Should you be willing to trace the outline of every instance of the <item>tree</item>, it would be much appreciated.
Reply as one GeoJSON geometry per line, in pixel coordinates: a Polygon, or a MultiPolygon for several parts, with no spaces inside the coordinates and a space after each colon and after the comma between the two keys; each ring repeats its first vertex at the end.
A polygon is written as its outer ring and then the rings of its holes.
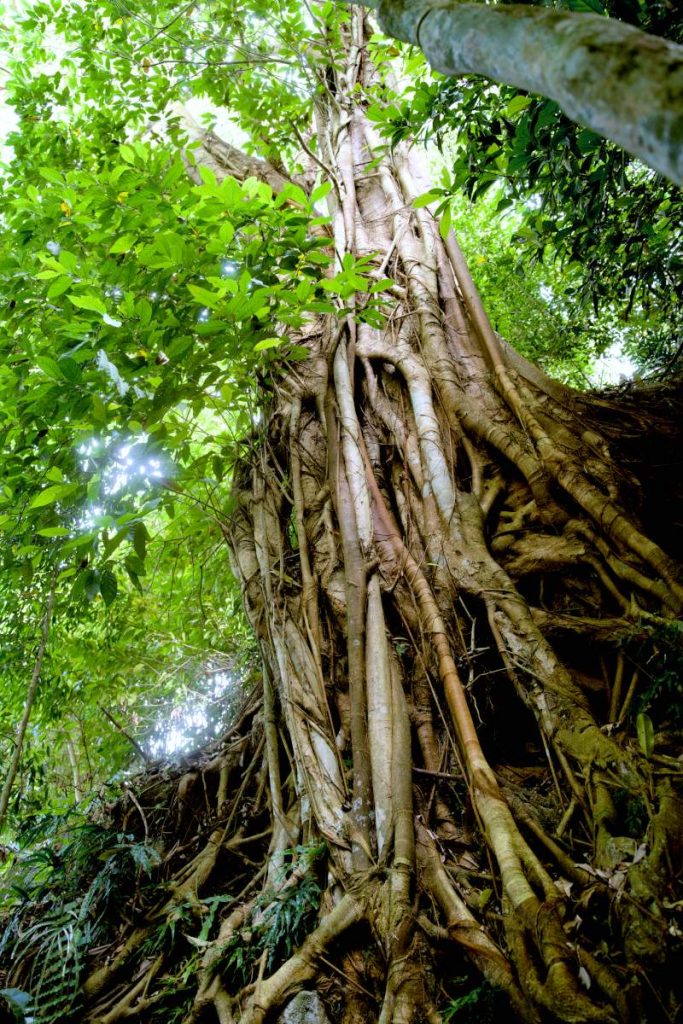
{"type": "Polygon", "coordinates": [[[16,950],[10,985],[33,990],[44,1019],[262,1021],[302,986],[323,987],[339,1020],[436,1021],[443,983],[454,1014],[475,997],[454,984],[450,964],[454,946],[519,1021],[657,1021],[675,1005],[673,881],[681,824],[671,710],[665,696],[683,594],[667,549],[674,537],[617,455],[636,449],[643,426],[662,447],[676,445],[662,416],[562,387],[517,354],[491,328],[454,234],[433,216],[419,152],[403,144],[388,152],[366,112],[381,96],[362,12],[282,5],[275,22],[260,7],[155,11],[153,18],[37,6],[25,32],[51,18],[73,48],[53,80],[30,79],[17,67],[12,85],[23,122],[7,184],[5,381],[2,394],[8,571],[27,581],[47,564],[59,566],[59,599],[114,601],[120,584],[140,588],[146,553],[138,524],[194,503],[190,533],[212,526],[226,539],[262,660],[260,681],[219,743],[186,769],[152,768],[100,811],[100,824],[55,841],[50,919],[31,929],[45,898],[41,874],[5,929],[16,950]],[[229,108],[251,140],[246,154],[211,130],[186,130],[169,105],[190,83],[229,108]],[[158,497],[116,486],[107,459],[92,458],[91,434],[106,451],[135,437],[162,466],[158,497]],[[44,112],[72,101],[71,117],[54,126],[44,112]],[[104,946],[108,955],[96,967],[85,955],[104,946]]]}

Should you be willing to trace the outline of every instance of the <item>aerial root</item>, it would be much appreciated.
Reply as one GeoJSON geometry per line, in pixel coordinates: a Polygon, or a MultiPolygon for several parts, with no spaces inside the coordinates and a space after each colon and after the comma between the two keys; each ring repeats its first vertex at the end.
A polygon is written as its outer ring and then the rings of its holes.
{"type": "Polygon", "coordinates": [[[504,900],[504,920],[507,938],[524,991],[535,1006],[545,1008],[556,1018],[568,1024],[585,1024],[590,1021],[599,1024],[618,1024],[619,1020],[609,1007],[600,1007],[581,990],[577,974],[577,955],[570,946],[554,909],[546,910],[537,904],[531,907],[512,907],[509,900],[504,900]]]}
{"type": "Polygon", "coordinates": [[[367,458],[366,471],[374,505],[376,535],[382,538],[379,546],[388,565],[398,562],[414,595],[425,633],[431,637],[438,662],[438,669],[466,771],[473,806],[480,819],[499,869],[503,891],[517,918],[524,923],[524,930],[516,931],[514,948],[521,958],[520,981],[531,999],[568,1024],[589,1021],[608,1023],[616,1020],[611,1011],[595,1004],[582,990],[575,951],[570,946],[560,920],[561,896],[548,873],[525,841],[483,752],[451,649],[447,630],[428,580],[404,543],[391,517],[367,458]],[[543,892],[542,901],[536,894],[536,890],[543,892]]]}
{"type": "Polygon", "coordinates": [[[111,962],[93,971],[86,979],[83,985],[83,991],[86,997],[91,1001],[111,985],[150,935],[153,929],[153,925],[144,925],[133,930],[124,944],[111,962]]]}
{"type": "Polygon", "coordinates": [[[635,1024],[638,1018],[638,1000],[634,998],[637,994],[632,985],[625,984],[622,980],[618,978],[590,953],[577,945],[576,952],[580,964],[616,1009],[620,1020],[624,1024],[635,1024]]]}
{"type": "Polygon", "coordinates": [[[362,920],[366,912],[365,902],[367,898],[360,893],[356,894],[346,893],[331,911],[325,916],[317,927],[304,941],[298,950],[270,977],[258,984],[241,1017],[241,1024],[262,1024],[269,1012],[283,1004],[285,1000],[306,982],[316,975],[320,958],[326,951],[332,942],[351,926],[362,920]]]}
{"type": "Polygon", "coordinates": [[[418,823],[416,841],[417,858],[422,885],[442,912],[446,923],[446,937],[461,946],[476,967],[494,988],[505,991],[519,1019],[530,1024],[539,1024],[539,1014],[521,989],[510,962],[477,919],[457,891],[444,866],[431,833],[422,825],[418,823]]]}
{"type": "MultiPolygon", "coordinates": [[[[496,832],[489,838],[500,867],[503,890],[504,919],[520,982],[531,1001],[547,1010],[566,1024],[579,1024],[590,1021],[613,1024],[617,1021],[612,1008],[597,1004],[582,985],[579,959],[562,925],[565,900],[522,836],[508,806],[504,805],[494,814],[486,815],[496,832]],[[543,894],[542,900],[535,892],[540,889],[543,894]]],[[[604,968],[603,980],[610,973],[604,968]]]]}
{"type": "Polygon", "coordinates": [[[413,1024],[414,1021],[434,1013],[430,992],[431,970],[431,960],[424,935],[417,932],[411,941],[410,946],[402,955],[392,957],[388,969],[384,996],[378,1024],[413,1024]]]}

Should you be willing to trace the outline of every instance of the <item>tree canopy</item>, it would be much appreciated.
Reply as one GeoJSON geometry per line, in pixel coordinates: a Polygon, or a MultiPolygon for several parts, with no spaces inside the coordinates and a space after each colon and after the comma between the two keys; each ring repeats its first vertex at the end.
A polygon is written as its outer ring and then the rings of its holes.
{"type": "MultiPolygon", "coordinates": [[[[9,982],[4,997],[18,1019],[169,1020],[260,1020],[315,975],[307,971],[347,929],[372,928],[385,967],[333,953],[358,988],[341,1021],[372,1005],[373,1020],[467,1019],[468,1006],[512,1007],[518,1020],[629,1020],[626,988],[648,1021],[675,1010],[668,948],[677,937],[669,856],[680,810],[669,790],[677,761],[680,593],[671,559],[680,544],[665,496],[676,493],[675,375],[681,350],[680,156],[680,105],[634,147],[645,113],[615,114],[614,96],[644,89],[644,106],[678,94],[683,20],[669,5],[575,0],[543,6],[381,4],[381,23],[405,41],[387,38],[359,11],[329,2],[154,3],[39,0],[4,9],[3,101],[15,118],[0,171],[0,611],[1,834],[17,886],[0,904],[9,982]],[[496,17],[589,36],[588,47],[633,45],[633,78],[604,64],[611,90],[560,102],[553,91],[467,61],[444,78],[423,57],[460,18],[471,19],[468,55],[499,43],[496,17]],[[641,393],[587,394],[596,357],[616,348],[652,379],[641,393]],[[428,942],[459,942],[474,965],[444,982],[442,953],[419,981],[428,942]],[[609,948],[595,907],[610,908],[609,887],[619,894],[619,939],[609,948]],[[139,957],[145,987],[121,993],[126,957],[139,957]],[[52,892],[54,906],[42,931],[36,917],[52,892]],[[196,944],[189,959],[176,938],[182,930],[196,944]],[[101,973],[91,959],[99,947],[109,950],[101,973]],[[508,714],[520,723],[514,741],[503,725],[508,714]],[[132,890],[129,919],[115,917],[132,890]]],[[[552,75],[552,53],[532,72],[552,75]]]]}

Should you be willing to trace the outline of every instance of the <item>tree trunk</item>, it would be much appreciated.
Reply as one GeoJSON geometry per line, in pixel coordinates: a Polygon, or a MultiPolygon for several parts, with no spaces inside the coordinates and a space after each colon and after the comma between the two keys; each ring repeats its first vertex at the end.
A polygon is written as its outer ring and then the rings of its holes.
{"type": "MultiPolygon", "coordinates": [[[[217,937],[201,941],[198,977],[184,1021],[264,1022],[300,987],[319,987],[335,1021],[432,1022],[465,958],[508,1005],[499,1014],[522,1021],[615,1022],[668,1019],[675,1006],[671,882],[677,871],[682,818],[665,737],[640,751],[630,716],[640,681],[623,640],[665,627],[683,600],[673,563],[634,516],[638,485],[611,457],[616,438],[630,428],[609,403],[565,389],[517,356],[491,329],[454,235],[443,240],[432,214],[411,204],[428,187],[415,149],[383,150],[363,109],[363,88],[371,79],[362,15],[356,13],[347,28],[343,54],[324,76],[316,107],[317,157],[336,174],[330,202],[337,259],[369,257],[376,278],[392,278],[383,326],[365,315],[366,294],[345,300],[337,318],[322,317],[301,332],[311,356],[282,377],[234,482],[237,509],[224,529],[264,661],[263,686],[218,747],[191,771],[172,778],[151,773],[135,798],[151,835],[165,836],[166,887],[160,905],[122,930],[116,948],[85,983],[89,1020],[109,1023],[130,1016],[152,1021],[188,948],[149,946],[153,930],[184,907],[201,922],[209,895],[229,893],[217,937]],[[283,945],[271,926],[285,907],[302,906],[312,877],[321,888],[317,919],[283,945]],[[633,825],[635,807],[648,813],[633,825]]],[[[124,797],[127,830],[139,815],[124,797]]]]}
{"type": "MultiPolygon", "coordinates": [[[[379,888],[364,910],[386,959],[386,990],[379,1021],[419,1019],[430,1005],[430,978],[420,965],[423,942],[415,911],[438,906],[450,938],[461,944],[493,984],[506,990],[521,1019],[629,1020],[624,972],[644,959],[659,960],[666,930],[664,850],[682,821],[668,785],[616,727],[624,717],[617,679],[619,656],[609,642],[598,647],[608,675],[593,691],[582,682],[599,674],[581,652],[549,643],[553,621],[567,608],[566,584],[574,592],[571,628],[588,645],[595,610],[626,621],[676,613],[683,597],[674,566],[625,509],[624,484],[604,436],[591,425],[591,400],[556,385],[510,351],[491,329],[454,235],[443,240],[429,211],[412,209],[412,200],[427,188],[416,151],[400,149],[372,164],[381,146],[356,97],[372,72],[363,49],[361,19],[356,17],[344,64],[318,105],[318,152],[337,172],[339,191],[332,204],[336,253],[374,257],[377,274],[389,273],[395,283],[387,325],[379,329],[363,321],[362,311],[321,325],[307,339],[316,373],[288,377],[269,413],[266,451],[242,467],[237,486],[239,509],[228,530],[235,564],[286,726],[302,824],[327,840],[336,878],[344,887],[379,888]],[[584,889],[624,868],[625,832],[612,802],[616,786],[634,797],[651,787],[654,814],[647,854],[627,870],[618,909],[625,959],[617,969],[599,961],[570,921],[558,877],[584,889]],[[540,742],[532,741],[541,777],[554,772],[558,798],[548,823],[511,784],[473,719],[477,700],[492,700],[494,716],[513,706],[508,686],[534,717],[540,742]],[[493,939],[468,910],[457,872],[447,871],[468,804],[485,845],[502,923],[493,939]],[[593,844],[589,863],[579,868],[552,833],[570,810],[587,825],[593,844]],[[444,766],[464,781],[468,795],[454,804],[447,786],[431,797],[444,766]],[[496,680],[487,695],[480,676],[496,680]],[[410,775],[414,762],[427,776],[410,775]]],[[[266,998],[262,995],[246,1019],[260,1021],[266,998]]],[[[279,1003],[294,985],[271,985],[279,1003]]]]}

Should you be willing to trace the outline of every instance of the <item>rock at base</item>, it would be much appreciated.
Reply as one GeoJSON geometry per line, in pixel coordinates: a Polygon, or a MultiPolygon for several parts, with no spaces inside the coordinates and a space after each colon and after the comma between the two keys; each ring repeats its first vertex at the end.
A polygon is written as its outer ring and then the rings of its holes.
{"type": "Polygon", "coordinates": [[[301,991],[291,999],[278,1019],[276,1024],[329,1024],[328,1018],[322,1000],[316,991],[301,991]]]}

